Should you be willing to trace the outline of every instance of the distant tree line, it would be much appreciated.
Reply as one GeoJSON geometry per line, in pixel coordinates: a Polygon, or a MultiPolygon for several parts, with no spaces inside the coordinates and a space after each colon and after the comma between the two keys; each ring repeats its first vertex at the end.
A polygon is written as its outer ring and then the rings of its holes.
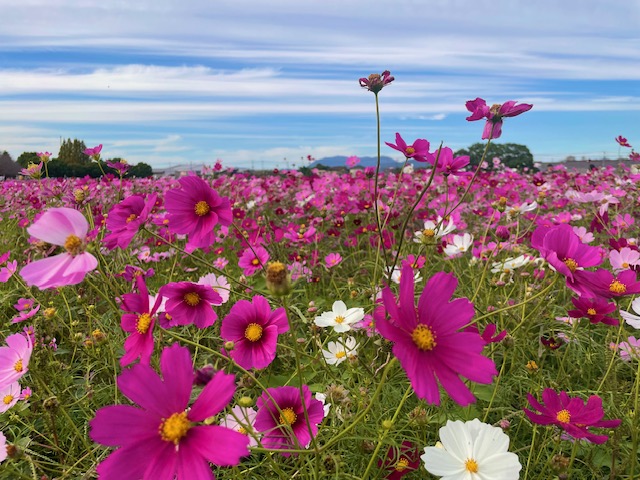
{"type": "MultiPolygon", "coordinates": [[[[500,159],[502,164],[508,167],[521,170],[525,168],[532,170],[534,169],[534,161],[533,156],[529,150],[525,145],[510,143],[490,143],[485,158],[488,165],[486,169],[493,169],[493,164],[492,160],[496,157],[500,159]]],[[[485,143],[476,143],[465,149],[461,149],[455,152],[455,156],[461,156],[468,155],[470,158],[470,165],[477,166],[482,158],[486,145],[485,143]]]]}
{"type": "MultiPolygon", "coordinates": [[[[57,158],[52,159],[47,166],[50,177],[80,177],[89,176],[95,178],[100,177],[102,173],[97,162],[92,161],[89,156],[83,153],[87,148],[83,141],[76,139],[67,139],[62,142],[57,158]]],[[[131,166],[125,176],[128,177],[148,177],[152,175],[152,169],[150,165],[141,162],[131,166]]],[[[24,152],[16,160],[18,164],[25,168],[31,163],[38,164],[40,160],[36,152],[24,152]]],[[[105,172],[117,174],[114,170],[107,166],[106,162],[101,160],[100,164],[105,172]]],[[[117,161],[122,159],[115,158],[110,161],[117,161]]]]}

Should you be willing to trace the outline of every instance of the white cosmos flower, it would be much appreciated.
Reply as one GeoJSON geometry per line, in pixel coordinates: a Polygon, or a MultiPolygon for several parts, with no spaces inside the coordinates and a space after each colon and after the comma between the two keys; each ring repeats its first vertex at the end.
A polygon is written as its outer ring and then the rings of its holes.
{"type": "Polygon", "coordinates": [[[476,419],[466,422],[449,420],[446,425],[439,430],[441,447],[426,447],[425,452],[421,457],[427,471],[434,475],[439,475],[444,480],[518,480],[521,467],[517,455],[508,451],[509,443],[509,437],[498,427],[494,427],[476,419]]]}
{"type": "Polygon", "coordinates": [[[439,216],[435,222],[428,220],[424,222],[424,229],[414,233],[414,243],[428,243],[434,239],[436,240],[454,231],[457,228],[450,217],[448,223],[445,227],[442,217],[439,216]]]}
{"type": "Polygon", "coordinates": [[[511,257],[507,258],[502,262],[493,262],[491,272],[494,273],[507,273],[512,274],[515,269],[522,267],[526,265],[531,261],[531,257],[525,255],[521,255],[517,257],[511,257]]]}
{"type": "Polygon", "coordinates": [[[343,333],[350,330],[352,324],[358,322],[364,318],[364,308],[353,308],[347,309],[346,304],[340,300],[333,303],[332,312],[324,312],[313,321],[318,327],[333,327],[335,332],[339,333],[343,333]]]}
{"type": "MultiPolygon", "coordinates": [[[[640,316],[624,311],[620,310],[620,314],[623,319],[631,326],[636,329],[640,329],[640,316]]],[[[632,301],[631,307],[635,313],[640,315],[640,297],[632,301]]]]}
{"type": "MultiPolygon", "coordinates": [[[[394,283],[399,284],[400,284],[402,267],[396,266],[393,270],[390,278],[394,283]]],[[[420,282],[422,279],[421,275],[419,270],[415,269],[414,272],[414,283],[420,282]]]]}
{"type": "Polygon", "coordinates": [[[473,235],[466,233],[463,235],[454,235],[452,242],[445,247],[443,251],[447,256],[452,257],[465,252],[472,246],[473,242],[473,235]]]}
{"type": "Polygon", "coordinates": [[[349,336],[345,341],[339,340],[336,342],[328,342],[327,346],[327,350],[322,350],[323,355],[327,364],[332,365],[338,365],[348,358],[357,355],[357,351],[358,345],[356,340],[353,336],[349,336]]]}

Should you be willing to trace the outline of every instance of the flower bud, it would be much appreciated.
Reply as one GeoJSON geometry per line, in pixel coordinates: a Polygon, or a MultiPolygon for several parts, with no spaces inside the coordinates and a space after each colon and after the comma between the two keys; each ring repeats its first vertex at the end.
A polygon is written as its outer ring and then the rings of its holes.
{"type": "Polygon", "coordinates": [[[282,262],[276,261],[273,262],[269,262],[266,268],[266,286],[271,293],[276,296],[283,296],[288,295],[291,291],[291,279],[286,267],[282,262]]]}

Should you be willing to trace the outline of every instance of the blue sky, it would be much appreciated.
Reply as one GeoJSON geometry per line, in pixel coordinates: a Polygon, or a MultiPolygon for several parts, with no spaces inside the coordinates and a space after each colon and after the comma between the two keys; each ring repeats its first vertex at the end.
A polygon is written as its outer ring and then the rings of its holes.
{"type": "MultiPolygon", "coordinates": [[[[537,0],[399,0],[383,2],[375,0],[190,0],[0,0],[0,150],[8,150],[14,158],[24,151],[58,151],[61,138],[80,138],[90,147],[103,143],[103,157],[121,156],[133,163],[143,161],[157,167],[187,163],[212,163],[219,158],[228,166],[282,167],[301,163],[301,156],[372,155],[376,152],[374,95],[358,87],[358,78],[389,69],[397,80],[380,94],[383,140],[392,141],[398,131],[410,142],[421,137],[436,145],[442,141],[455,150],[481,140],[482,122],[466,122],[465,100],[483,97],[490,104],[513,100],[535,104],[530,112],[507,120],[500,141],[527,144],[538,161],[559,160],[568,155],[595,157],[618,155],[615,137],[621,134],[640,146],[640,8],[639,0],[537,0]]],[[[383,153],[398,158],[396,152],[383,145],[383,153]]]]}

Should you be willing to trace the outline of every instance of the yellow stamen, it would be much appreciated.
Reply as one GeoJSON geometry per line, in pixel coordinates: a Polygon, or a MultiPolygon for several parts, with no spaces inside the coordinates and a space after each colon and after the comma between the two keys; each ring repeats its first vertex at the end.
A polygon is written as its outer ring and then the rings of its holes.
{"type": "Polygon", "coordinates": [[[609,290],[613,293],[619,294],[623,294],[626,293],[627,289],[626,285],[617,280],[614,280],[610,285],[609,290]]]}
{"type": "Polygon", "coordinates": [[[574,259],[570,258],[566,258],[564,261],[565,264],[569,269],[572,273],[576,271],[578,267],[578,264],[574,259]]]}
{"type": "Polygon", "coordinates": [[[405,154],[407,155],[411,155],[415,153],[415,148],[411,146],[407,146],[409,147],[406,147],[405,154]]]}
{"type": "Polygon", "coordinates": [[[429,327],[423,324],[419,324],[414,330],[411,335],[412,339],[414,343],[420,350],[425,351],[429,351],[436,347],[437,344],[435,340],[435,336],[432,331],[429,327]]]}
{"type": "Polygon", "coordinates": [[[425,229],[421,232],[424,237],[428,237],[430,238],[435,236],[435,231],[432,229],[425,229]]]}
{"type": "Polygon", "coordinates": [[[470,458],[465,461],[465,468],[468,472],[473,473],[477,473],[478,471],[478,463],[472,458],[470,458]]]}
{"type": "Polygon", "coordinates": [[[165,441],[172,442],[176,445],[178,445],[179,441],[185,436],[191,427],[191,423],[187,417],[187,412],[173,413],[169,418],[163,420],[159,428],[160,437],[165,441]]]}
{"type": "Polygon", "coordinates": [[[291,426],[292,425],[296,422],[297,418],[297,416],[291,407],[286,407],[288,408],[283,409],[281,414],[279,418],[279,422],[282,426],[286,424],[291,426]]]}
{"type": "Polygon", "coordinates": [[[594,308],[590,308],[587,310],[587,314],[590,315],[596,315],[597,313],[595,309],[594,308]]]}
{"type": "Polygon", "coordinates": [[[251,260],[251,264],[254,266],[258,266],[260,263],[258,259],[257,258],[253,258],[255,259],[251,260]]]}
{"type": "Polygon", "coordinates": [[[395,470],[399,472],[401,472],[408,468],[409,462],[407,458],[403,457],[401,457],[398,461],[395,466],[395,470]]]}
{"type": "Polygon", "coordinates": [[[571,418],[571,415],[569,411],[565,409],[563,409],[557,413],[556,418],[559,422],[564,423],[569,423],[571,418]]]}
{"type": "Polygon", "coordinates": [[[132,213],[132,214],[129,215],[126,220],[126,223],[129,223],[133,221],[138,217],[137,215],[132,213]]]}
{"type": "Polygon", "coordinates": [[[261,325],[255,323],[251,323],[246,327],[244,335],[246,339],[252,342],[255,342],[261,339],[263,333],[263,329],[261,325]]]}
{"type": "Polygon", "coordinates": [[[24,360],[20,359],[15,363],[14,368],[14,370],[17,372],[22,372],[23,370],[23,361],[24,360]]]}
{"type": "Polygon", "coordinates": [[[5,405],[9,405],[13,400],[14,398],[15,397],[9,394],[3,398],[3,402],[5,405]]]}
{"type": "Polygon", "coordinates": [[[140,334],[145,334],[148,330],[150,326],[151,321],[151,317],[148,313],[144,313],[137,317],[136,324],[136,331],[140,334]]]}
{"type": "Polygon", "coordinates": [[[82,240],[77,236],[72,234],[67,237],[64,244],[64,247],[67,252],[73,256],[77,255],[77,254],[81,253],[82,248],[82,240]]]}
{"type": "Polygon", "coordinates": [[[194,209],[195,213],[199,216],[203,216],[210,212],[210,207],[209,205],[206,201],[202,200],[202,201],[197,202],[194,209]]]}
{"type": "Polygon", "coordinates": [[[346,357],[346,353],[343,351],[337,351],[335,355],[337,359],[343,358],[346,357]]]}
{"type": "Polygon", "coordinates": [[[197,306],[200,302],[200,296],[195,292],[189,292],[184,295],[183,299],[184,299],[185,303],[192,307],[197,306]]]}
{"type": "Polygon", "coordinates": [[[342,324],[345,320],[346,319],[342,316],[336,316],[335,321],[338,324],[342,324]]]}

